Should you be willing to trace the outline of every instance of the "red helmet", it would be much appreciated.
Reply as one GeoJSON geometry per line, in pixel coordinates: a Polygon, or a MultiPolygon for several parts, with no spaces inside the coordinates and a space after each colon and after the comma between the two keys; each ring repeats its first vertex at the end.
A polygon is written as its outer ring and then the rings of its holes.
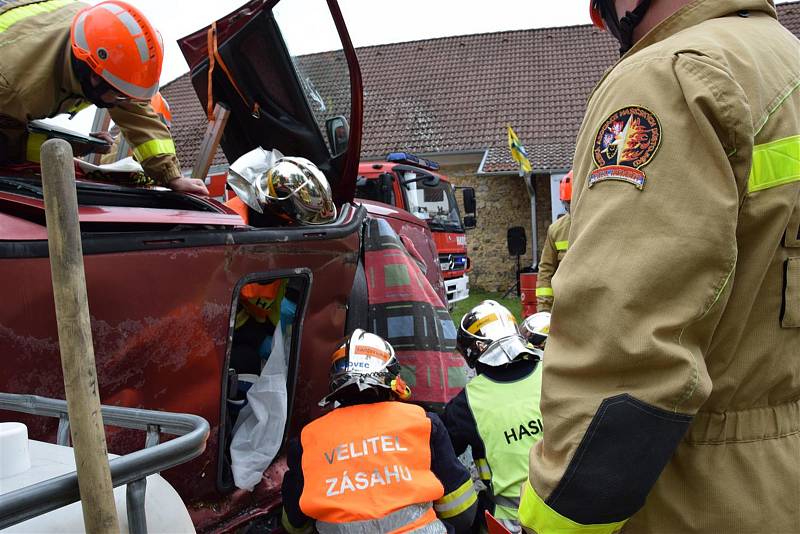
{"type": "Polygon", "coordinates": [[[155,95],[158,89],[164,53],[163,43],[158,32],[137,8],[118,0],[110,0],[85,8],[77,13],[72,22],[70,39],[73,53],[77,59],[88,65],[90,69],[121,94],[136,100],[147,101],[155,95]]]}
{"type": "Polygon", "coordinates": [[[571,169],[568,174],[563,177],[560,183],[560,201],[571,201],[572,191],[572,184],[573,172],[571,169]]]}
{"type": "Polygon", "coordinates": [[[159,90],[150,100],[150,104],[154,111],[165,121],[167,126],[171,127],[172,117],[169,105],[162,95],[159,90]]]}
{"type": "Polygon", "coordinates": [[[600,11],[599,4],[598,0],[590,0],[590,17],[593,24],[601,30],[605,30],[606,28],[605,24],[600,11]]]}

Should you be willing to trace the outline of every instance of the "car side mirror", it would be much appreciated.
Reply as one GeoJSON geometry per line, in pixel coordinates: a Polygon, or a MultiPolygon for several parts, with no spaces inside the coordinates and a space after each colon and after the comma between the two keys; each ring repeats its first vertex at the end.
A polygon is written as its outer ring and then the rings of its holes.
{"type": "Polygon", "coordinates": [[[336,116],[326,121],[326,131],[333,156],[336,157],[344,153],[348,147],[349,139],[349,125],[347,119],[343,116],[336,116]]]}
{"type": "Polygon", "coordinates": [[[433,175],[429,175],[424,178],[423,177],[422,183],[427,187],[435,187],[439,185],[440,181],[440,180],[439,176],[433,175]]]}
{"type": "Polygon", "coordinates": [[[412,172],[404,172],[401,183],[406,189],[410,189],[409,184],[418,182],[422,182],[423,185],[427,187],[435,187],[439,185],[440,181],[440,177],[424,171],[418,171],[416,170],[412,172]]]}
{"type": "Polygon", "coordinates": [[[463,224],[465,229],[471,229],[476,228],[476,219],[475,215],[467,215],[463,217],[463,224]]]}

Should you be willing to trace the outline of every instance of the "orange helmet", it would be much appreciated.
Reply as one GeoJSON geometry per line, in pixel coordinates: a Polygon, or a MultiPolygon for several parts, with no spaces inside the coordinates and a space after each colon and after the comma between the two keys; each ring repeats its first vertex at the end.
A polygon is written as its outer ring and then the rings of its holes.
{"type": "Polygon", "coordinates": [[[600,11],[599,4],[597,0],[590,0],[590,17],[593,24],[601,30],[605,30],[606,28],[605,24],[600,11]]]}
{"type": "Polygon", "coordinates": [[[172,117],[169,105],[167,101],[159,91],[154,95],[150,101],[150,104],[154,111],[161,116],[166,123],[168,127],[171,126],[172,117]]]}
{"type": "Polygon", "coordinates": [[[158,32],[137,8],[118,0],[110,0],[85,8],[76,14],[71,27],[71,45],[74,56],[120,93],[130,98],[143,101],[151,99],[157,93],[164,54],[162,39],[158,32]]]}
{"type": "Polygon", "coordinates": [[[571,201],[572,191],[572,183],[573,173],[571,169],[568,174],[563,177],[560,183],[560,201],[571,201]]]}

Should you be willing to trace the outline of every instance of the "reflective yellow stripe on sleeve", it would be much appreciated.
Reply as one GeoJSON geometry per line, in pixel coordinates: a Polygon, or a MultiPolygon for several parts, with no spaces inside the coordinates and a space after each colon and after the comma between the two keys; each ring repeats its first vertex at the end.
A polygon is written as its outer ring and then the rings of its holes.
{"type": "Polygon", "coordinates": [[[557,241],[555,242],[555,246],[558,251],[564,251],[568,250],[569,245],[569,241],[565,240],[566,241],[557,241]]]}
{"type": "Polygon", "coordinates": [[[455,490],[444,496],[434,503],[434,509],[436,513],[440,518],[445,519],[452,518],[465,511],[477,501],[477,495],[475,492],[472,480],[468,479],[465,483],[455,490]]]}
{"type": "Polygon", "coordinates": [[[552,297],[554,296],[553,289],[550,287],[538,287],[540,288],[536,288],[536,292],[535,293],[537,297],[552,297]]]}
{"type": "Polygon", "coordinates": [[[40,153],[42,144],[47,140],[47,135],[42,133],[29,133],[27,138],[26,149],[26,160],[32,162],[40,162],[40,153]]]}
{"type": "Polygon", "coordinates": [[[474,460],[480,479],[484,481],[491,481],[491,471],[488,463],[486,459],[480,458],[473,459],[474,460]]]}
{"type": "Polygon", "coordinates": [[[586,525],[575,522],[561,515],[546,504],[535,491],[527,479],[523,486],[522,496],[518,512],[518,517],[521,525],[534,530],[539,534],[611,534],[621,528],[627,520],[605,524],[592,524],[586,525]]]}
{"type": "Polygon", "coordinates": [[[14,6],[0,16],[0,33],[5,31],[15,24],[23,20],[32,16],[48,13],[56,10],[66,5],[73,3],[76,0],[50,0],[48,1],[35,3],[14,8],[14,6]]]}
{"type": "Polygon", "coordinates": [[[748,191],[753,192],[767,189],[783,185],[800,180],[800,134],[755,146],[753,150],[753,158],[751,170],[748,182],[748,191]]]}
{"type": "Polygon", "coordinates": [[[176,153],[174,142],[172,139],[155,139],[146,142],[134,148],[134,155],[139,162],[142,162],[152,157],[160,155],[169,154],[175,155],[176,153]]]}
{"type": "Polygon", "coordinates": [[[305,525],[299,528],[293,526],[289,520],[284,508],[284,510],[282,510],[281,525],[287,533],[292,534],[310,534],[313,532],[312,523],[310,521],[305,525]]]}

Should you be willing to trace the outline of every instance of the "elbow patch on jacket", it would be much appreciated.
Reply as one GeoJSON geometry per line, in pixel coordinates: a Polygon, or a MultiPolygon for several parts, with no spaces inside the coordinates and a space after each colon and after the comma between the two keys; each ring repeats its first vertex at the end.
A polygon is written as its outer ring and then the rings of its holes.
{"type": "Polygon", "coordinates": [[[687,430],[692,416],[663,410],[643,402],[626,393],[603,400],[560,482],[546,501],[548,506],[562,515],[580,524],[604,524],[622,521],[630,517],[642,507],[646,497],[687,430]]]}

